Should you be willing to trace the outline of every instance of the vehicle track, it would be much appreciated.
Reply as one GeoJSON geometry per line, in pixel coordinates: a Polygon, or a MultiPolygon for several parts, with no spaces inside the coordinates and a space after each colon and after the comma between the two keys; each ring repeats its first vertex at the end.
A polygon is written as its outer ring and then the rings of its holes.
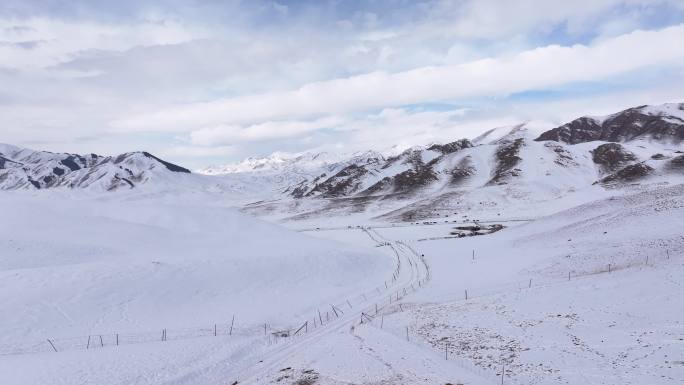
{"type": "Polygon", "coordinates": [[[239,377],[235,379],[241,384],[263,384],[270,375],[287,366],[287,362],[291,355],[303,349],[307,346],[343,329],[348,328],[361,322],[362,312],[371,316],[375,315],[375,304],[378,303],[378,313],[399,299],[420,288],[429,278],[429,268],[424,259],[415,250],[400,242],[392,242],[388,246],[398,258],[400,267],[396,285],[378,294],[368,296],[363,306],[350,309],[328,324],[278,345],[261,356],[259,362],[238,371],[239,377]]]}

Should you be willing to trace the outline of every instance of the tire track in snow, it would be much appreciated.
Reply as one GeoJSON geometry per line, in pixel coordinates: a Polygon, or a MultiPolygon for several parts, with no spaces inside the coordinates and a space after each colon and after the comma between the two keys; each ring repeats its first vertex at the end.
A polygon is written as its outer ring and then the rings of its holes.
{"type": "MultiPolygon", "coordinates": [[[[369,298],[364,302],[368,305],[362,308],[352,309],[333,321],[330,326],[320,327],[294,340],[266,353],[258,363],[244,369],[239,377],[240,384],[262,384],[271,375],[283,367],[292,354],[302,350],[309,344],[319,341],[332,334],[360,323],[362,313],[369,314],[375,314],[375,300],[382,301],[386,299],[380,294],[369,298]]],[[[401,242],[395,242],[388,245],[398,257],[399,263],[404,266],[408,265],[409,269],[400,269],[400,278],[401,282],[396,290],[390,290],[390,296],[397,295],[403,297],[403,292],[416,291],[421,287],[417,284],[429,278],[429,269],[423,258],[417,257],[417,253],[411,249],[410,252],[401,242]],[[402,259],[408,263],[401,264],[402,259]]],[[[385,309],[388,305],[382,305],[378,310],[385,309]]],[[[372,240],[378,242],[371,235],[367,233],[372,240]]]]}

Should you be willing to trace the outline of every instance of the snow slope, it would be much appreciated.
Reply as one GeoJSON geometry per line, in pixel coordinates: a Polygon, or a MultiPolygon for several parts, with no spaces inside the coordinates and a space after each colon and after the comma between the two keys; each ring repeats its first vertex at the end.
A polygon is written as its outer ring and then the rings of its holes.
{"type": "MultiPolygon", "coordinates": [[[[506,384],[681,384],[684,367],[684,309],[684,238],[682,231],[684,208],[684,185],[680,184],[595,201],[489,235],[463,238],[429,239],[449,236],[448,225],[381,227],[371,229],[375,236],[387,240],[400,240],[424,254],[432,275],[427,284],[381,311],[384,316],[334,335],[334,347],[324,341],[312,344],[280,365],[290,367],[294,377],[303,377],[304,369],[316,373],[320,384],[363,383],[426,383],[499,384],[504,370],[506,384]]],[[[340,239],[347,230],[316,231],[317,235],[340,239]]]]}
{"type": "Polygon", "coordinates": [[[554,141],[536,141],[533,134],[521,125],[509,129],[508,133],[502,135],[498,129],[494,140],[460,148],[435,157],[434,150],[414,149],[400,155],[396,160],[385,159],[375,164],[365,163],[348,165],[336,175],[298,186],[304,193],[301,198],[284,197],[252,203],[244,207],[246,212],[293,226],[308,227],[326,217],[334,216],[344,225],[413,222],[460,219],[535,218],[599,198],[629,192],[642,186],[681,183],[684,179],[684,173],[674,171],[672,166],[682,150],[680,146],[643,139],[617,144],[598,140],[570,145],[554,141]],[[597,149],[609,144],[619,146],[623,151],[634,155],[632,159],[606,172],[594,155],[597,149]]]}
{"type": "Polygon", "coordinates": [[[147,197],[138,199],[114,197],[83,198],[47,192],[36,194],[4,192],[0,203],[0,250],[0,301],[3,305],[0,320],[0,369],[3,384],[156,383],[161,379],[152,374],[162,365],[167,371],[163,378],[178,380],[195,366],[182,366],[183,360],[195,361],[206,355],[217,361],[234,355],[233,364],[249,357],[248,351],[263,348],[264,323],[268,325],[268,332],[297,325],[314,315],[316,310],[355,296],[380,284],[392,274],[394,259],[374,250],[314,238],[248,217],[234,209],[224,208],[199,201],[166,202],[147,197]],[[236,338],[229,347],[194,341],[192,337],[210,334],[214,324],[220,324],[218,332],[225,334],[234,315],[236,338]],[[157,347],[163,329],[167,329],[168,342],[181,338],[180,342],[157,347]],[[123,350],[114,352],[110,349],[117,332],[123,350]],[[52,341],[59,353],[54,353],[48,339],[52,341]],[[80,351],[89,347],[87,359],[80,351]],[[31,370],[41,362],[42,371],[31,370]],[[95,353],[92,348],[107,345],[95,353]]]}

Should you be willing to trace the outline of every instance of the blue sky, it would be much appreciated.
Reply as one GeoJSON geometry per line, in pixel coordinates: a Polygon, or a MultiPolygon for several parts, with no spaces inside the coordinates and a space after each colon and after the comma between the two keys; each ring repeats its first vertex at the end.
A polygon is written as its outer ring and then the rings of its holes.
{"type": "Polygon", "coordinates": [[[536,127],[547,128],[581,115],[609,113],[635,105],[684,101],[684,1],[607,0],[547,1],[536,0],[384,1],[25,1],[3,0],[0,9],[0,142],[54,151],[113,153],[144,149],[190,167],[237,161],[248,156],[263,156],[275,151],[352,151],[444,141],[475,135],[492,127],[532,120],[536,127]]]}

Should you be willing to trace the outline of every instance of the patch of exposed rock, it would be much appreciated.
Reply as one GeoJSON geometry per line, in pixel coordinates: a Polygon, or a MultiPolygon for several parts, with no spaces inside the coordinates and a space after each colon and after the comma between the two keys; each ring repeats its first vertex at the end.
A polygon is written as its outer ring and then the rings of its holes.
{"type": "Polygon", "coordinates": [[[562,145],[550,142],[548,142],[543,145],[554,152],[556,156],[553,162],[560,166],[567,167],[576,166],[579,164],[575,160],[572,154],[566,149],[562,145]]]}
{"type": "Polygon", "coordinates": [[[638,164],[629,165],[612,174],[609,175],[596,182],[605,185],[612,185],[616,184],[634,182],[642,179],[652,173],[655,169],[643,163],[636,163],[638,164]]]}
{"type": "Polygon", "coordinates": [[[364,195],[371,195],[381,193],[400,193],[405,194],[414,192],[428,186],[432,182],[438,180],[436,173],[430,167],[421,166],[414,169],[409,169],[391,177],[386,177],[374,184],[363,192],[364,195]]]}
{"type": "Polygon", "coordinates": [[[512,141],[504,142],[499,146],[495,154],[495,158],[496,166],[492,177],[486,185],[495,185],[506,184],[508,179],[512,177],[520,176],[521,170],[515,167],[522,161],[519,155],[520,151],[524,144],[524,138],[519,138],[512,141]]]}
{"type": "Polygon", "coordinates": [[[358,190],[361,177],[369,171],[366,168],[355,164],[353,164],[346,167],[331,177],[320,183],[315,185],[305,196],[318,196],[327,198],[334,197],[341,197],[346,196],[358,190]]]}
{"type": "Polygon", "coordinates": [[[463,149],[473,147],[472,143],[467,139],[461,139],[456,141],[445,144],[435,144],[427,148],[427,150],[439,151],[443,154],[448,154],[456,152],[463,149]]]}
{"type": "Polygon", "coordinates": [[[666,167],[669,170],[680,172],[684,172],[684,155],[679,155],[668,162],[666,167]]]}
{"type": "Polygon", "coordinates": [[[450,173],[451,178],[449,182],[451,186],[459,185],[465,180],[472,175],[476,174],[476,170],[472,163],[471,156],[467,156],[458,163],[457,167],[451,170],[450,173]]]}
{"type": "Polygon", "coordinates": [[[625,166],[630,163],[639,160],[634,154],[627,150],[621,145],[617,143],[607,143],[599,146],[595,149],[591,151],[592,155],[592,160],[600,167],[602,172],[605,173],[613,172],[625,166]]]}

